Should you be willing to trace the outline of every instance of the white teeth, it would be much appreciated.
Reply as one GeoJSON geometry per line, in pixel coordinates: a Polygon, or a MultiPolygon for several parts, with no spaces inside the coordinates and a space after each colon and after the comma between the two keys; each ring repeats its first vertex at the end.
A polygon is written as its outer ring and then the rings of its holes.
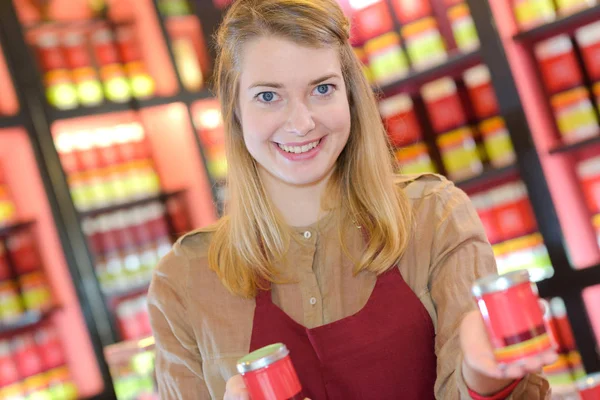
{"type": "Polygon", "coordinates": [[[280,144],[278,142],[278,146],[283,150],[289,153],[301,154],[313,149],[314,148],[320,143],[320,139],[318,140],[313,142],[302,146],[291,146],[280,144]]]}

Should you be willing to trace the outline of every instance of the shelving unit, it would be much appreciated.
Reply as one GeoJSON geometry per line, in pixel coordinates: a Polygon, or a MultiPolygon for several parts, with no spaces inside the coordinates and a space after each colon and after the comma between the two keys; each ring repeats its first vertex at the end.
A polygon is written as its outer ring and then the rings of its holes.
{"type": "Polygon", "coordinates": [[[112,205],[92,210],[84,211],[80,212],[79,214],[81,218],[90,217],[96,216],[102,214],[134,207],[151,203],[155,201],[163,202],[168,199],[184,194],[187,190],[183,189],[177,191],[161,193],[155,196],[151,196],[122,203],[112,205]]]}
{"type": "Polygon", "coordinates": [[[31,311],[27,311],[22,315],[9,323],[0,322],[0,338],[4,337],[4,336],[16,334],[23,331],[31,329],[37,326],[51,316],[59,308],[54,308],[46,312],[31,311]]]}
{"type": "Polygon", "coordinates": [[[554,21],[532,29],[518,33],[513,36],[514,40],[521,43],[530,45],[548,38],[561,34],[571,34],[577,29],[584,25],[600,19],[600,5],[585,9],[569,16],[561,17],[554,21]]]}
{"type": "Polygon", "coordinates": [[[0,116],[0,129],[12,128],[17,127],[22,125],[22,118],[19,114],[15,116],[0,116]]]}
{"type": "Polygon", "coordinates": [[[572,152],[583,149],[592,145],[600,143],[600,136],[596,137],[593,137],[576,143],[560,145],[551,149],[548,154],[562,154],[572,152]]]}
{"type": "Polygon", "coordinates": [[[465,189],[479,186],[483,184],[487,185],[492,184],[497,181],[512,175],[518,176],[519,170],[516,165],[511,165],[506,167],[500,168],[488,168],[481,174],[472,178],[459,181],[456,182],[456,185],[461,188],[465,189]]]}
{"type": "Polygon", "coordinates": [[[34,226],[35,221],[21,221],[23,222],[19,222],[12,224],[4,226],[0,226],[0,238],[5,237],[11,234],[19,231],[25,229],[30,228],[33,224],[34,226]]]}
{"type": "Polygon", "coordinates": [[[423,84],[427,83],[436,79],[447,76],[455,77],[460,75],[464,70],[474,66],[481,62],[481,54],[480,49],[469,53],[461,53],[457,51],[453,54],[449,55],[447,60],[443,63],[421,71],[411,71],[408,76],[397,81],[375,89],[381,93],[408,92],[417,92],[423,84]]]}

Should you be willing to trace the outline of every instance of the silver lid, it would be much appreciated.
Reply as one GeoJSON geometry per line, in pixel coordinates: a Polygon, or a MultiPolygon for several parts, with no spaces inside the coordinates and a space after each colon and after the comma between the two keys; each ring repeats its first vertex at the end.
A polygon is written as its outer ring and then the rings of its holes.
{"type": "Polygon", "coordinates": [[[472,288],[472,293],[475,297],[479,297],[484,294],[507,290],[509,288],[530,281],[530,278],[528,270],[519,270],[500,275],[491,275],[480,279],[475,282],[472,288]]]}
{"type": "Polygon", "coordinates": [[[591,374],[577,381],[577,384],[578,390],[585,390],[593,388],[600,386],[600,372],[596,372],[598,373],[591,374]]]}
{"type": "Polygon", "coordinates": [[[278,343],[266,346],[251,353],[238,360],[237,365],[237,369],[240,374],[242,374],[264,368],[288,356],[289,351],[285,345],[281,343],[278,343]]]}

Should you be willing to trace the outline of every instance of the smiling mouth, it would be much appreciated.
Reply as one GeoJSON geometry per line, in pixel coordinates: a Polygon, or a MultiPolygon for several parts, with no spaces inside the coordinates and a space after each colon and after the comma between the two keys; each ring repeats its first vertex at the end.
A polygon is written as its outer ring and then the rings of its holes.
{"type": "Polygon", "coordinates": [[[305,153],[313,149],[318,146],[322,138],[315,141],[301,146],[297,146],[285,145],[278,143],[276,144],[280,147],[279,148],[288,153],[299,154],[305,153]]]}

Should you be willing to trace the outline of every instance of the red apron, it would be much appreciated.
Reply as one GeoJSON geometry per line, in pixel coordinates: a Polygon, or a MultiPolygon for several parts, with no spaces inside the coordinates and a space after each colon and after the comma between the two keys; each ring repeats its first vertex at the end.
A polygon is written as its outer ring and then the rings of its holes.
{"type": "Polygon", "coordinates": [[[267,345],[280,342],[287,346],[303,387],[303,394],[313,400],[384,399],[423,400],[434,399],[434,385],[436,377],[436,357],[434,349],[435,334],[431,319],[424,306],[402,278],[398,268],[394,267],[378,277],[375,287],[365,306],[354,315],[310,330],[296,322],[272,302],[270,290],[260,292],[257,297],[250,348],[251,352],[267,345]]]}

